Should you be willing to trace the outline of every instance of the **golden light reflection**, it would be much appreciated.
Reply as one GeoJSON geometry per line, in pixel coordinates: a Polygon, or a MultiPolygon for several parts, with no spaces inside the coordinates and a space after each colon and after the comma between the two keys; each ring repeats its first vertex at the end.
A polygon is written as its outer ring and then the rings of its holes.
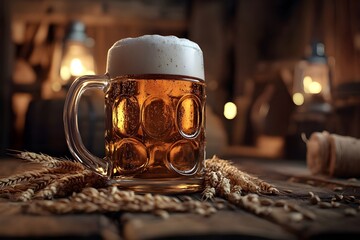
{"type": "Polygon", "coordinates": [[[200,116],[201,107],[199,103],[200,102],[196,96],[186,95],[180,99],[176,110],[176,126],[178,129],[181,135],[187,138],[192,138],[196,136],[197,136],[201,127],[201,114],[200,116]]]}
{"type": "Polygon", "coordinates": [[[126,110],[126,99],[122,99],[119,103],[117,107],[115,109],[114,107],[113,118],[112,120],[115,125],[117,129],[120,133],[125,134],[127,133],[126,124],[126,114],[125,116],[126,110]]]}
{"type": "Polygon", "coordinates": [[[237,109],[236,105],[232,102],[227,102],[224,106],[224,114],[225,118],[230,120],[235,118],[237,114],[237,109]]]}
{"type": "Polygon", "coordinates": [[[193,122],[194,117],[193,102],[190,98],[186,99],[181,103],[181,106],[183,109],[182,113],[183,115],[181,119],[182,120],[181,122],[182,128],[187,130],[192,128],[194,125],[194,120],[193,122]]]}

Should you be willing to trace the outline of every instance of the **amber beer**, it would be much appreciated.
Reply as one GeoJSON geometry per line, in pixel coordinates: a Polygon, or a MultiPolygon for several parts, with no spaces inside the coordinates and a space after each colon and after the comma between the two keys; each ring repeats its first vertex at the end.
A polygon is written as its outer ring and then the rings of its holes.
{"type": "Polygon", "coordinates": [[[205,89],[204,82],[198,79],[182,78],[178,76],[169,77],[165,75],[149,76],[134,78],[119,78],[113,79],[105,97],[106,113],[106,131],[105,135],[106,155],[113,162],[114,176],[132,176],[137,178],[150,179],[168,178],[198,175],[203,166],[205,137],[204,128],[205,89]]]}
{"type": "Polygon", "coordinates": [[[144,192],[177,193],[199,191],[203,185],[203,170],[205,154],[205,85],[203,55],[199,46],[192,41],[171,36],[147,35],[136,38],[129,38],[118,41],[109,49],[107,57],[107,69],[105,75],[85,76],[78,78],[69,89],[64,108],[64,119],[65,135],[69,148],[75,159],[100,174],[109,178],[111,183],[123,188],[144,192]],[[103,89],[105,96],[105,112],[106,116],[105,145],[106,156],[102,158],[96,157],[89,152],[82,143],[77,121],[78,107],[82,93],[91,88],[98,88],[103,89]]]}

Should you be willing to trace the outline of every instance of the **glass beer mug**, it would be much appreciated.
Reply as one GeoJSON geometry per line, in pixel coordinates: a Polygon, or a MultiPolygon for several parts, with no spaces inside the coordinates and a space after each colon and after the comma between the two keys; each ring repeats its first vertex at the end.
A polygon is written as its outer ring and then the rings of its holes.
{"type": "Polygon", "coordinates": [[[66,98],[64,109],[64,121],[66,141],[71,152],[75,159],[94,171],[109,178],[111,183],[127,189],[143,192],[151,192],[174,193],[199,191],[202,187],[203,179],[203,164],[205,156],[205,88],[203,58],[202,52],[197,44],[186,39],[182,39],[172,36],[147,35],[141,37],[123,39],[117,42],[109,49],[107,59],[107,74],[100,76],[84,76],[76,79],[70,88],[66,98]],[[105,93],[105,158],[100,158],[93,155],[84,147],[78,128],[78,106],[81,95],[87,90],[93,88],[102,89],[105,93]]]}

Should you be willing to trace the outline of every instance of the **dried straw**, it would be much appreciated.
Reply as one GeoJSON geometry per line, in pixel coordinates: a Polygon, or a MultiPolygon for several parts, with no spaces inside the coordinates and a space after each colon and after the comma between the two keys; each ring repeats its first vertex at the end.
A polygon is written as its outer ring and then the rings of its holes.
{"type": "MultiPolygon", "coordinates": [[[[116,187],[108,185],[107,179],[95,173],[84,168],[81,164],[62,159],[54,158],[49,155],[24,152],[14,155],[28,161],[41,164],[43,169],[13,176],[0,180],[0,196],[16,201],[28,201],[26,212],[41,214],[42,213],[52,213],[61,214],[77,212],[112,212],[116,211],[149,212],[164,218],[169,217],[169,212],[190,212],[206,216],[210,215],[217,211],[217,205],[219,209],[224,208],[224,204],[216,204],[212,202],[196,200],[188,196],[175,197],[147,194],[143,195],[130,191],[120,190],[116,187]]],[[[270,215],[270,205],[276,205],[260,198],[256,193],[276,194],[280,192],[274,187],[258,178],[241,171],[229,162],[215,156],[205,162],[203,199],[213,199],[217,196],[227,199],[230,203],[259,215],[270,215]]]]}

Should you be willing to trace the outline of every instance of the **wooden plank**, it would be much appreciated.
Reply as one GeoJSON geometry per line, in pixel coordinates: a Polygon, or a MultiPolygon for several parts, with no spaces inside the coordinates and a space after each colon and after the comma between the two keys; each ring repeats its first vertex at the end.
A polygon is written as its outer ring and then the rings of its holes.
{"type": "Polygon", "coordinates": [[[71,238],[111,239],[120,239],[120,235],[115,224],[105,217],[99,214],[85,215],[80,214],[76,215],[72,214],[59,216],[42,216],[20,215],[6,215],[0,214],[0,238],[54,238],[58,239],[71,238]]]}
{"type": "Polygon", "coordinates": [[[243,160],[233,160],[234,163],[238,168],[261,177],[262,178],[270,181],[275,179],[280,180],[292,180],[296,182],[309,183],[313,183],[310,185],[321,185],[321,187],[333,188],[337,186],[343,186],[347,187],[360,188],[360,179],[352,178],[353,179],[336,178],[323,175],[312,175],[306,166],[305,160],[303,161],[265,160],[255,159],[253,160],[245,159],[243,160]]]}
{"type": "Polygon", "coordinates": [[[54,14],[48,15],[44,13],[42,14],[26,13],[24,14],[14,14],[13,20],[34,23],[38,23],[41,21],[48,24],[65,24],[69,22],[73,19],[76,19],[80,21],[89,26],[109,26],[118,28],[121,27],[137,28],[150,29],[155,29],[158,31],[184,31],[187,29],[187,25],[186,21],[182,20],[174,19],[151,19],[149,22],[149,19],[140,19],[137,17],[132,17],[110,16],[103,14],[99,14],[95,16],[90,16],[87,14],[73,14],[69,15],[59,14],[54,14]]]}
{"type": "Polygon", "coordinates": [[[273,211],[275,217],[275,221],[286,229],[294,233],[301,238],[311,238],[320,236],[324,236],[330,233],[343,234],[355,234],[360,236],[360,229],[355,222],[360,222],[360,213],[353,216],[347,216],[344,210],[348,208],[359,209],[359,203],[342,200],[343,201],[337,201],[340,205],[337,207],[324,208],[320,206],[320,204],[315,205],[311,203],[309,192],[312,192],[319,196],[320,200],[323,202],[331,203],[331,199],[337,194],[341,194],[344,196],[354,196],[358,199],[360,199],[360,195],[359,188],[355,191],[344,188],[344,190],[339,192],[329,188],[316,186],[306,183],[302,183],[287,181],[271,181],[281,192],[280,196],[261,196],[275,201],[280,200],[284,200],[291,205],[300,207],[305,212],[310,212],[314,214],[316,218],[310,221],[305,219],[298,222],[292,221],[289,213],[293,210],[289,210],[281,208],[274,208],[273,211]]]}
{"type": "Polygon", "coordinates": [[[250,172],[266,180],[276,186],[282,193],[278,196],[263,196],[275,200],[284,200],[289,203],[294,204],[306,211],[312,212],[317,218],[313,221],[292,222],[288,217],[288,213],[284,212],[284,209],[275,209],[273,212],[277,223],[295,234],[301,238],[315,238],[322,239],[332,234],[335,236],[346,235],[353,237],[360,237],[360,228],[357,226],[360,221],[360,214],[358,213],[353,216],[349,216],[345,214],[345,209],[351,208],[359,212],[360,206],[360,181],[354,179],[350,181],[345,179],[330,178],[326,176],[314,176],[309,173],[304,162],[249,160],[236,161],[236,165],[245,171],[250,172]],[[324,208],[310,203],[310,197],[309,192],[312,192],[320,197],[321,201],[329,203],[335,195],[354,196],[356,200],[352,201],[341,200],[336,202],[340,203],[340,207],[324,208]]]}
{"type": "MultiPolygon", "coordinates": [[[[311,212],[317,218],[313,220],[305,219],[295,222],[291,217],[294,210],[282,207],[273,207],[271,216],[258,216],[242,209],[233,207],[222,210],[208,217],[187,213],[170,214],[169,218],[165,219],[149,214],[125,213],[119,217],[119,213],[111,214],[112,218],[108,218],[101,214],[78,214],[39,216],[21,214],[23,203],[9,202],[5,200],[0,201],[0,237],[11,237],[15,238],[24,237],[88,237],[105,238],[104,233],[108,236],[119,237],[121,233],[116,229],[121,229],[122,237],[132,239],[198,238],[202,239],[213,238],[229,238],[292,239],[323,239],[329,236],[349,236],[353,238],[360,238],[360,229],[358,225],[360,218],[359,210],[354,216],[348,216],[344,213],[346,208],[359,209],[360,204],[360,186],[358,182],[336,179],[327,179],[323,177],[314,177],[310,175],[302,162],[278,161],[244,160],[235,162],[245,171],[261,177],[276,186],[280,191],[280,195],[260,195],[260,198],[266,198],[275,201],[284,200],[289,204],[299,207],[303,211],[311,212]],[[355,197],[354,201],[339,200],[340,206],[336,208],[322,208],[318,205],[311,205],[309,191],[319,196],[321,201],[329,203],[336,193],[355,197]],[[338,186],[337,182],[344,183],[341,189],[335,190],[333,186],[338,186]],[[299,182],[295,176],[302,176],[299,182]]],[[[3,167],[9,164],[10,167],[1,168],[0,172],[7,171],[7,175],[14,172],[23,171],[34,166],[27,164],[22,164],[18,161],[4,161],[3,167]]]]}
{"type": "Polygon", "coordinates": [[[192,214],[177,214],[171,215],[168,219],[164,219],[146,214],[125,214],[121,219],[124,224],[124,238],[129,239],[159,239],[179,238],[183,239],[190,238],[204,239],[211,238],[221,239],[225,238],[230,239],[237,239],[241,237],[249,238],[272,239],[294,239],[295,235],[291,234],[275,224],[248,213],[241,210],[235,211],[221,211],[209,217],[205,217],[192,214]]]}
{"type": "Polygon", "coordinates": [[[146,4],[141,1],[108,1],[104,2],[99,0],[87,1],[89,0],[73,1],[62,0],[56,1],[47,0],[43,1],[32,1],[16,0],[11,2],[10,9],[12,13],[12,20],[31,23],[66,24],[75,19],[84,23],[90,26],[104,26],[119,27],[142,28],[161,30],[166,30],[185,31],[187,27],[186,18],[186,4],[180,3],[173,5],[164,5],[164,2],[152,1],[146,4]],[[166,10],[166,14],[162,13],[166,10]]]}

